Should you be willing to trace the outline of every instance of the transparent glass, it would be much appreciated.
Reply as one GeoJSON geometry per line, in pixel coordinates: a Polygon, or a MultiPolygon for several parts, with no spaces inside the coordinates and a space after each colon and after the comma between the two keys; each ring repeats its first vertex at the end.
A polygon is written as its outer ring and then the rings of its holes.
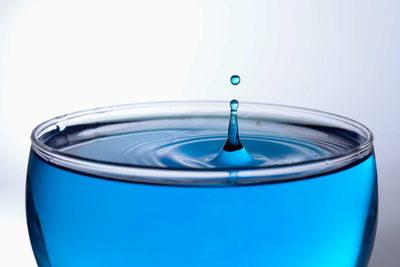
{"type": "Polygon", "coordinates": [[[205,168],[170,168],[163,166],[146,166],[134,163],[114,162],[104,155],[94,158],[65,152],[65,147],[95,141],[108,136],[118,136],[137,131],[138,122],[170,120],[221,119],[228,121],[227,102],[165,102],[163,103],[136,104],[96,109],[74,113],[52,119],[38,126],[32,133],[32,147],[28,168],[26,198],[28,227],[33,250],[39,266],[336,266],[366,266],[373,246],[377,217],[377,179],[371,132],[364,126],[354,121],[337,115],[306,109],[285,106],[249,103],[240,103],[239,120],[247,120],[277,122],[289,125],[299,125],[312,129],[326,128],[344,132],[350,137],[358,136],[350,148],[330,157],[271,166],[209,169],[205,168]]]}

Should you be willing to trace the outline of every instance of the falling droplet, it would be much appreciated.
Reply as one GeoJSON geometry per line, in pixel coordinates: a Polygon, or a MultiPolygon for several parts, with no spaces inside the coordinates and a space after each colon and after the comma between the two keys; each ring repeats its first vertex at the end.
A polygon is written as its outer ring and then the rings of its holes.
{"type": "Polygon", "coordinates": [[[237,85],[239,84],[241,80],[240,76],[236,75],[232,75],[230,80],[233,85],[237,85]]]}

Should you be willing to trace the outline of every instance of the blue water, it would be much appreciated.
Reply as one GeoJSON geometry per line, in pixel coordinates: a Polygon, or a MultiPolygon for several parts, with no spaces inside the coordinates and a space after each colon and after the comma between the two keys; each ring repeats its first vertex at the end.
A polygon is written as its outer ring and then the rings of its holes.
{"type": "Polygon", "coordinates": [[[165,118],[165,119],[101,125],[94,124],[68,127],[61,131],[57,129],[41,137],[42,142],[68,155],[94,160],[127,165],[163,168],[194,169],[214,169],[230,167],[235,168],[243,167],[240,163],[247,158],[252,162],[248,165],[257,168],[300,163],[336,157],[351,151],[354,147],[365,142],[365,138],[352,132],[335,128],[325,127],[318,128],[314,126],[240,118],[240,145],[246,150],[237,150],[234,145],[229,149],[230,140],[227,144],[227,136],[235,137],[235,133],[227,134],[230,119],[222,118],[183,117],[185,118],[165,118]],[[244,157],[235,164],[234,157],[239,154],[244,157]],[[223,158],[217,156],[222,152],[226,152],[223,158]]]}
{"type": "Polygon", "coordinates": [[[248,267],[271,266],[305,267],[318,266],[334,267],[349,266],[365,266],[370,253],[376,227],[377,197],[375,162],[373,156],[346,170],[320,177],[283,183],[251,186],[229,187],[181,187],[138,184],[96,178],[58,168],[43,161],[32,152],[30,159],[27,186],[27,210],[29,231],[34,252],[39,266],[139,266],[143,267],[168,266],[248,267]]]}
{"type": "MultiPolygon", "coordinates": [[[[366,266],[371,252],[376,229],[377,201],[376,165],[373,154],[353,164],[328,175],[278,183],[246,186],[185,186],[142,184],[94,177],[58,167],[42,160],[33,150],[30,155],[27,180],[27,218],[32,247],[39,266],[106,266],[175,267],[201,266],[256,267],[266,266],[293,267],[331,266],[335,267],[366,266]]],[[[332,158],[350,151],[365,140],[357,134],[334,128],[247,119],[241,120],[241,139],[239,135],[237,114],[239,102],[232,100],[227,134],[224,118],[175,118],[103,125],[83,125],[79,127],[60,127],[41,138],[42,142],[66,154],[92,160],[136,166],[183,169],[256,168],[266,168],[332,158]]]]}

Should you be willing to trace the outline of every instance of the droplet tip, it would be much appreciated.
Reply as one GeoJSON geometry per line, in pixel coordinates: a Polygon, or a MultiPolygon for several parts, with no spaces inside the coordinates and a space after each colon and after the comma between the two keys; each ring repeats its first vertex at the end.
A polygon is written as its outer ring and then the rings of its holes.
{"type": "Polygon", "coordinates": [[[231,109],[237,109],[239,105],[239,103],[236,99],[232,99],[234,100],[231,100],[230,105],[231,109]]]}

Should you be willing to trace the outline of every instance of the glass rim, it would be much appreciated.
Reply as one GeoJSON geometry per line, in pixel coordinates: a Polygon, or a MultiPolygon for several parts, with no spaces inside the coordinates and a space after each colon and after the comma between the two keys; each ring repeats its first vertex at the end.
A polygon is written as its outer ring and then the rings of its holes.
{"type": "Polygon", "coordinates": [[[284,105],[253,102],[240,102],[240,106],[245,105],[266,109],[275,109],[292,112],[295,114],[300,113],[305,116],[313,116],[343,123],[358,130],[366,140],[345,153],[329,158],[325,158],[304,162],[274,166],[240,168],[210,169],[171,168],[128,165],[90,159],[64,153],[55,148],[48,146],[39,139],[44,131],[50,127],[56,127],[62,122],[73,119],[96,115],[100,116],[94,121],[100,122],[105,119],[104,113],[143,107],[147,108],[171,105],[177,106],[182,105],[223,105],[227,109],[229,101],[164,101],[159,102],[136,103],[95,108],[75,112],[53,118],[42,123],[35,127],[31,134],[32,150],[42,159],[56,166],[91,176],[121,181],[150,184],[169,185],[207,186],[222,185],[247,185],[284,182],[315,177],[348,168],[365,159],[373,152],[373,134],[367,127],[356,121],[337,114],[306,108],[284,105]]]}

